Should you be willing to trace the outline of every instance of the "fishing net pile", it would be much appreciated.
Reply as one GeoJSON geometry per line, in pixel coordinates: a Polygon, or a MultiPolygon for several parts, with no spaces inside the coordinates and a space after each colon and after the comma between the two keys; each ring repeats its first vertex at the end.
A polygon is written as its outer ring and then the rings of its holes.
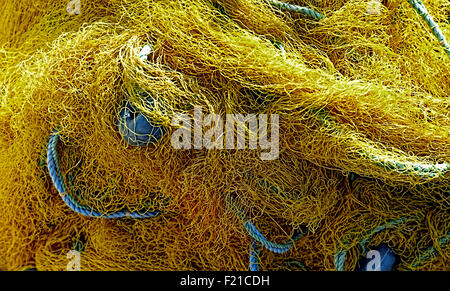
{"type": "MultiPolygon", "coordinates": [[[[436,38],[435,27],[431,29],[413,6],[424,5],[443,35],[450,39],[450,1],[444,0],[402,1],[311,0],[282,2],[261,0],[81,1],[78,13],[70,13],[66,1],[1,1],[0,23],[0,270],[66,270],[69,250],[80,252],[82,270],[356,270],[368,249],[385,244],[397,255],[396,270],[449,270],[450,123],[450,52],[447,43],[436,38]],[[260,159],[269,149],[249,147],[251,129],[245,131],[245,149],[208,148],[174,148],[171,138],[183,123],[173,123],[174,115],[193,116],[196,107],[204,113],[279,116],[279,155],[274,159],[260,159]],[[140,133],[127,119],[144,118],[152,129],[150,140],[140,133]]],[[[226,139],[217,133],[212,140],[226,139]]],[[[202,128],[204,135],[211,125],[202,128]]]]}

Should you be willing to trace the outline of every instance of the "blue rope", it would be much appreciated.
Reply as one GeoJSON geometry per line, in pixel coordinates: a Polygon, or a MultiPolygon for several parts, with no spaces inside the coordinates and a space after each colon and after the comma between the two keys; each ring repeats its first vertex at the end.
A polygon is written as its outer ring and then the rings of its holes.
{"type": "Polygon", "coordinates": [[[262,244],[266,248],[271,251],[277,253],[284,253],[290,250],[290,249],[296,241],[305,234],[296,230],[292,238],[287,242],[283,244],[274,243],[270,241],[262,235],[260,231],[255,227],[245,215],[243,211],[239,208],[231,195],[228,195],[226,200],[227,204],[244,223],[244,227],[252,238],[254,240],[262,244]]]}
{"type": "Polygon", "coordinates": [[[47,152],[47,167],[53,183],[66,205],[73,211],[86,216],[93,217],[97,217],[110,219],[121,218],[148,218],[155,217],[161,213],[157,211],[152,212],[148,211],[139,212],[139,211],[130,212],[126,210],[122,210],[108,214],[99,212],[87,206],[79,204],[68,192],[62,174],[59,163],[57,151],[57,144],[59,140],[59,135],[57,129],[50,135],[47,152]]]}
{"type": "Polygon", "coordinates": [[[304,14],[312,18],[319,19],[319,20],[324,18],[325,17],[321,14],[309,8],[295,5],[284,2],[282,2],[275,0],[268,0],[268,1],[271,5],[275,7],[293,12],[300,13],[304,14]]]}
{"type": "MultiPolygon", "coordinates": [[[[250,271],[258,271],[259,269],[258,263],[259,255],[259,249],[257,254],[255,251],[261,244],[268,249],[273,252],[278,253],[284,253],[288,251],[293,246],[294,242],[304,235],[304,234],[296,231],[290,241],[284,244],[278,244],[270,241],[265,238],[260,232],[246,217],[243,211],[239,209],[231,196],[229,196],[228,203],[240,219],[245,221],[244,223],[244,227],[252,238],[252,244],[250,250],[250,271]]],[[[285,196],[278,188],[272,185],[261,177],[259,181],[260,186],[268,189],[268,191],[279,194],[285,196]]],[[[254,175],[247,174],[251,177],[254,175]]]]}
{"type": "Polygon", "coordinates": [[[266,248],[271,251],[275,253],[284,253],[290,250],[296,240],[297,241],[302,235],[303,237],[303,233],[296,233],[291,240],[286,243],[282,244],[275,243],[270,241],[263,236],[260,232],[250,221],[245,221],[244,226],[247,231],[252,238],[260,243],[266,248]]]}
{"type": "MultiPolygon", "coordinates": [[[[389,152],[384,153],[377,149],[372,145],[367,143],[366,146],[358,150],[360,157],[367,158],[376,165],[390,171],[395,171],[402,174],[409,174],[426,178],[435,178],[443,175],[450,170],[450,163],[433,164],[419,161],[415,162],[400,162],[394,155],[389,152]],[[370,153],[372,152],[377,152],[377,154],[370,153]]],[[[330,113],[324,108],[319,109],[313,109],[314,114],[318,120],[327,129],[334,134],[335,133],[340,133],[341,130],[330,116],[330,113]]]]}
{"type": "Polygon", "coordinates": [[[450,47],[446,40],[444,35],[436,22],[435,23],[432,17],[428,12],[426,8],[423,3],[419,0],[407,0],[410,4],[416,11],[425,21],[431,30],[433,34],[439,41],[441,45],[444,49],[449,57],[450,57],[450,47]]]}
{"type": "Polygon", "coordinates": [[[259,271],[259,262],[260,250],[261,252],[260,246],[261,246],[257,241],[253,240],[251,244],[250,251],[250,267],[249,265],[250,271],[259,271]]]}
{"type": "Polygon", "coordinates": [[[336,252],[334,256],[334,259],[336,271],[343,271],[344,269],[345,259],[347,252],[347,250],[343,250],[336,252]]]}

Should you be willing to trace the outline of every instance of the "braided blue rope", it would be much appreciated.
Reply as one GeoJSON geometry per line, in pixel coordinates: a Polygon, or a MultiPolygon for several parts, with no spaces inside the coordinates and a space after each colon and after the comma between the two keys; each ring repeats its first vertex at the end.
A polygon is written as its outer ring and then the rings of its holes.
{"type": "Polygon", "coordinates": [[[253,240],[251,244],[250,251],[250,267],[249,265],[250,271],[259,271],[259,259],[261,248],[260,250],[260,245],[257,241],[253,240]]]}
{"type": "Polygon", "coordinates": [[[321,14],[309,8],[295,5],[275,0],[268,0],[268,1],[271,5],[280,9],[282,9],[293,12],[300,13],[304,14],[312,18],[318,19],[319,20],[324,18],[325,17],[321,14]]]}
{"type": "Polygon", "coordinates": [[[343,250],[336,252],[334,256],[334,259],[336,271],[343,271],[344,269],[345,259],[347,252],[347,250],[343,250]]]}
{"type": "Polygon", "coordinates": [[[302,235],[303,237],[303,233],[295,233],[291,240],[286,243],[282,244],[275,243],[270,241],[263,236],[259,231],[250,221],[245,221],[244,226],[247,231],[252,238],[260,243],[266,248],[271,251],[275,253],[284,253],[290,250],[296,240],[297,241],[302,235]]]}
{"type": "Polygon", "coordinates": [[[59,140],[59,135],[56,129],[50,136],[47,151],[47,168],[53,183],[66,205],[73,211],[86,216],[93,217],[97,217],[109,219],[124,218],[138,218],[138,219],[155,217],[161,213],[157,211],[148,211],[140,212],[138,211],[130,212],[126,210],[122,210],[108,214],[99,212],[87,206],[79,204],[68,192],[62,174],[59,163],[57,151],[57,144],[59,140]]]}
{"type": "Polygon", "coordinates": [[[47,150],[47,167],[52,180],[55,187],[59,193],[67,193],[66,188],[61,172],[58,160],[58,156],[56,147],[59,140],[59,136],[56,129],[50,137],[47,150]]]}
{"type": "MultiPolygon", "coordinates": [[[[260,232],[246,217],[243,211],[237,207],[237,206],[230,195],[229,199],[228,204],[231,204],[232,208],[236,214],[240,219],[245,221],[244,226],[248,233],[253,238],[252,243],[250,250],[250,271],[258,271],[259,269],[258,265],[259,252],[256,254],[254,250],[261,244],[268,249],[273,252],[278,253],[284,253],[288,251],[299,238],[303,236],[303,233],[295,232],[293,237],[288,243],[282,244],[278,244],[270,241],[265,238],[260,232]]],[[[267,181],[260,177],[259,182],[260,186],[268,189],[268,191],[279,194],[285,196],[279,189],[271,184],[267,181]]],[[[247,174],[251,177],[254,175],[247,174]]]]}
{"type": "Polygon", "coordinates": [[[290,250],[290,249],[296,241],[305,234],[296,230],[293,236],[287,243],[281,244],[275,243],[270,241],[262,235],[260,231],[254,226],[246,216],[243,210],[239,208],[231,195],[227,195],[226,202],[229,208],[232,209],[235,214],[244,222],[244,227],[252,238],[254,240],[262,244],[266,248],[271,251],[277,253],[284,253],[290,250]]]}
{"type": "MultiPolygon", "coordinates": [[[[390,152],[381,151],[371,144],[366,143],[365,147],[360,148],[358,152],[362,158],[367,158],[376,165],[390,171],[394,171],[403,174],[410,174],[416,176],[427,178],[435,178],[443,175],[450,170],[450,163],[431,164],[433,163],[419,161],[415,162],[405,161],[406,162],[400,161],[390,152]],[[376,154],[372,154],[371,152],[376,152],[376,154]]],[[[340,132],[341,130],[334,120],[330,116],[329,112],[324,108],[319,109],[313,109],[312,111],[319,122],[327,129],[334,133],[336,132],[340,132]]]]}
{"type": "Polygon", "coordinates": [[[416,11],[425,21],[431,30],[433,34],[439,41],[441,45],[444,49],[449,57],[450,57],[450,47],[446,40],[444,35],[438,25],[433,19],[422,2],[419,0],[407,0],[410,4],[416,11]]]}

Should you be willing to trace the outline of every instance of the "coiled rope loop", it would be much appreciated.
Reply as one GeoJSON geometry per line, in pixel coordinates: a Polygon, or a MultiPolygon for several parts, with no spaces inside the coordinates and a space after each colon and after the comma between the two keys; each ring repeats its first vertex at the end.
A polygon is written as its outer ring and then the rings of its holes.
{"type": "Polygon", "coordinates": [[[247,231],[252,238],[260,243],[266,248],[271,251],[275,253],[284,253],[290,250],[290,249],[297,240],[304,234],[297,231],[296,230],[292,238],[287,242],[283,244],[281,244],[275,243],[270,241],[262,235],[258,229],[249,221],[244,222],[244,226],[247,231]]]}
{"type": "Polygon", "coordinates": [[[93,217],[97,217],[110,219],[123,218],[138,218],[136,219],[151,218],[160,214],[160,211],[136,211],[130,212],[126,209],[107,214],[97,211],[92,208],[79,203],[68,193],[66,185],[64,181],[59,163],[57,150],[57,146],[59,139],[59,134],[57,129],[50,136],[47,151],[47,168],[53,183],[66,205],[73,211],[86,216],[93,217]]]}
{"type": "Polygon", "coordinates": [[[231,210],[243,221],[244,227],[252,238],[254,240],[262,244],[266,248],[271,251],[277,253],[284,253],[290,250],[290,249],[297,240],[305,234],[297,230],[295,230],[292,238],[287,242],[283,244],[280,244],[272,242],[266,238],[261,233],[252,222],[248,219],[244,213],[238,206],[232,194],[226,196],[226,203],[231,210]]]}

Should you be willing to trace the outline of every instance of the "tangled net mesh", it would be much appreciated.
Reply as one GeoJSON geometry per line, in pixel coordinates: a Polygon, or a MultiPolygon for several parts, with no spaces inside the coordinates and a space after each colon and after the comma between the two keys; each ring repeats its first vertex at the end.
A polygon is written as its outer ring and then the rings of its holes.
{"type": "MultiPolygon", "coordinates": [[[[67,253],[81,243],[82,270],[248,270],[250,238],[243,225],[244,215],[271,241],[282,243],[300,229],[304,234],[287,253],[277,254],[264,249],[259,256],[261,270],[335,270],[335,252],[346,250],[345,270],[354,270],[364,253],[361,242],[366,240],[369,247],[387,242],[399,257],[398,270],[448,270],[450,255],[444,239],[449,236],[450,146],[450,60],[429,29],[407,1],[303,0],[288,3],[309,7],[325,16],[320,21],[304,15],[279,9],[264,0],[82,1],[81,14],[67,14],[65,1],[1,1],[0,30],[0,209],[0,270],[65,270],[68,262],[67,253]],[[181,112],[192,117],[197,106],[205,113],[279,114],[279,158],[268,161],[261,160],[262,149],[174,149],[170,137],[178,127],[172,125],[172,117],[181,112]],[[61,200],[46,167],[48,137],[56,128],[60,137],[57,148],[62,176],[75,200],[104,214],[127,208],[131,212],[145,209],[161,211],[161,215],[148,219],[105,219],[83,216],[73,211],[61,200]],[[127,145],[119,128],[123,102],[128,102],[148,119],[167,130],[161,140],[144,147],[127,145]],[[148,57],[140,58],[139,53],[146,44],[152,49],[148,57]],[[231,195],[236,203],[231,207],[225,202],[231,195]],[[387,224],[386,230],[374,231],[387,224]]],[[[445,36],[450,37],[450,3],[446,0],[423,0],[425,5],[445,36]]]]}

